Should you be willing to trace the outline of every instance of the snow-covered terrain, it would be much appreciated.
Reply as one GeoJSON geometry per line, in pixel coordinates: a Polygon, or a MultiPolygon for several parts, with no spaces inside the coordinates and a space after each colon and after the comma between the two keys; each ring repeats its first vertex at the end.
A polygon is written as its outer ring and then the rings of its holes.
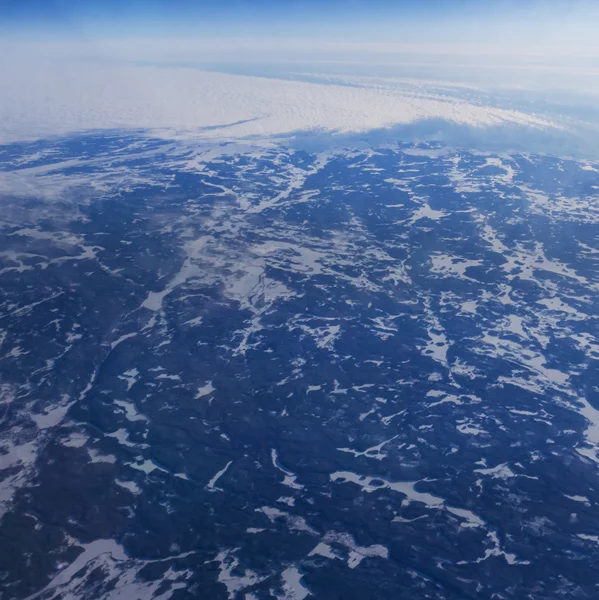
{"type": "MultiPolygon", "coordinates": [[[[312,154],[273,142],[176,141],[118,132],[0,146],[2,210],[0,244],[0,540],[0,589],[3,598],[134,600],[321,598],[364,598],[549,600],[555,598],[592,599],[598,594],[599,418],[599,237],[595,215],[599,194],[599,163],[536,154],[471,152],[428,143],[330,149],[312,154]]],[[[311,103],[310,124],[326,106],[356,94],[388,106],[387,118],[411,100],[393,92],[265,81],[250,91],[274,98],[262,118],[270,133],[288,128],[275,100],[292,89],[299,91],[293,127],[300,126],[311,103]]],[[[197,98],[223,98],[223,120],[248,118],[256,104],[232,117],[226,114],[232,76],[185,72],[191,91],[203,76],[213,85],[197,98]]],[[[456,105],[454,118],[502,119],[501,113],[456,105]]],[[[124,109],[129,90],[105,89],[106,96],[123,98],[122,124],[148,125],[124,109]]],[[[235,134],[257,132],[258,121],[233,127],[235,134]]],[[[66,107],[52,123],[60,130],[70,118],[66,107]]],[[[88,122],[107,123],[106,114],[89,110],[88,122]]],[[[160,70],[148,69],[145,81],[160,82],[160,70]]],[[[96,72],[77,86],[100,85],[96,72]]],[[[437,110],[437,98],[412,110],[437,110]]],[[[340,110],[339,128],[350,118],[340,110]]]]}

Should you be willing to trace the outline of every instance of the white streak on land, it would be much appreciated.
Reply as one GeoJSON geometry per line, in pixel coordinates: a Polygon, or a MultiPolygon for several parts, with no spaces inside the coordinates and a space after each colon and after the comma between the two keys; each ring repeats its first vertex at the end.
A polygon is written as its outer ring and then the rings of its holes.
{"type": "Polygon", "coordinates": [[[296,567],[290,567],[283,571],[281,575],[283,582],[283,588],[284,596],[278,596],[283,600],[303,600],[312,593],[301,584],[302,575],[296,567]]]}
{"type": "MultiPolygon", "coordinates": [[[[505,552],[501,547],[497,533],[493,531],[487,533],[487,539],[490,539],[493,545],[493,548],[485,550],[485,555],[473,562],[477,564],[485,561],[489,558],[502,556],[509,565],[516,565],[520,564],[523,565],[530,564],[530,561],[523,560],[525,561],[518,560],[516,554],[505,552]]],[[[458,561],[458,565],[468,564],[469,561],[458,561]]]]}
{"type": "Polygon", "coordinates": [[[385,425],[387,425],[395,418],[399,416],[401,416],[407,412],[407,408],[402,410],[396,413],[389,415],[385,417],[381,418],[381,422],[385,425]]]}
{"type": "Polygon", "coordinates": [[[167,296],[178,287],[186,283],[190,278],[201,275],[202,271],[193,261],[199,259],[204,247],[210,239],[209,235],[197,239],[189,241],[184,244],[184,250],[186,254],[186,258],[181,268],[169,282],[163,290],[158,292],[150,292],[142,304],[141,307],[154,311],[161,311],[164,299],[167,296]]]}
{"type": "MultiPolygon", "coordinates": [[[[526,368],[538,376],[536,380],[499,377],[499,381],[503,383],[511,383],[539,393],[544,392],[547,388],[574,395],[575,391],[570,384],[570,374],[548,367],[545,355],[513,341],[496,336],[492,333],[486,332],[481,340],[483,346],[475,349],[476,352],[488,354],[494,357],[505,358],[526,368]]],[[[577,448],[577,452],[583,456],[599,463],[599,410],[593,407],[587,399],[580,396],[569,403],[569,407],[587,420],[588,425],[584,433],[588,447],[584,448],[577,448]]],[[[464,431],[465,424],[457,428],[463,433],[472,433],[472,431],[464,431]]]]}
{"type": "Polygon", "coordinates": [[[339,559],[343,558],[333,551],[329,543],[336,543],[346,547],[349,552],[347,560],[349,568],[354,569],[361,563],[364,558],[371,557],[377,557],[385,559],[389,557],[388,549],[382,545],[376,544],[369,546],[361,546],[357,544],[353,536],[347,533],[328,532],[320,543],[310,552],[308,556],[319,555],[331,559],[339,559]]]}
{"type": "Polygon", "coordinates": [[[4,453],[0,455],[0,471],[11,468],[22,467],[15,474],[9,475],[4,478],[0,487],[0,519],[8,510],[11,502],[18,489],[26,484],[31,473],[31,469],[35,463],[39,449],[35,441],[30,441],[20,444],[12,444],[9,439],[0,445],[4,453]]]}
{"type": "Polygon", "coordinates": [[[493,480],[494,479],[509,479],[517,477],[521,477],[531,479],[537,479],[539,478],[523,474],[518,474],[513,472],[507,463],[503,463],[491,468],[474,469],[473,472],[491,476],[493,480]]]}
{"type": "Polygon", "coordinates": [[[240,568],[240,564],[238,558],[232,555],[232,551],[221,551],[214,560],[220,563],[219,570],[218,581],[226,586],[228,598],[232,600],[239,597],[237,593],[246,588],[261,582],[264,578],[259,576],[251,570],[240,568]]]}
{"type": "Polygon", "coordinates": [[[159,559],[147,560],[134,559],[127,556],[122,546],[110,539],[100,539],[87,544],[81,544],[70,538],[68,542],[82,548],[83,552],[69,565],[61,571],[47,586],[26,598],[25,600],[34,600],[42,596],[67,600],[78,600],[84,597],[81,590],[86,589],[85,598],[101,598],[108,600],[127,599],[125,600],[142,599],[168,600],[176,590],[188,586],[184,581],[191,575],[190,571],[168,569],[160,579],[150,582],[143,577],[138,579],[139,572],[148,564],[161,563],[172,559],[188,557],[197,551],[191,551],[159,559]],[[103,576],[100,582],[95,576],[101,571],[103,576]],[[111,589],[109,593],[101,594],[100,590],[111,589]],[[170,589],[165,589],[166,582],[170,582],[170,589]],[[159,589],[163,590],[159,596],[155,595],[159,589]],[[52,596],[46,596],[47,592],[52,592],[52,596]]]}
{"type": "Polygon", "coordinates": [[[425,504],[429,508],[443,508],[466,521],[461,527],[482,527],[486,524],[482,519],[470,511],[453,507],[446,504],[444,499],[425,492],[419,492],[414,488],[418,482],[393,482],[380,478],[357,474],[352,472],[343,471],[330,474],[331,481],[350,482],[360,486],[366,493],[370,493],[387,488],[405,495],[406,497],[402,504],[406,505],[412,502],[417,502],[425,504]]]}
{"type": "Polygon", "coordinates": [[[589,425],[585,432],[586,439],[593,444],[599,444],[599,410],[592,407],[586,398],[579,397],[578,401],[583,405],[579,412],[586,418],[589,423],[589,425]]]}
{"type": "MultiPolygon", "coordinates": [[[[0,441],[0,449],[2,453],[0,457],[0,470],[14,469],[13,473],[4,477],[0,485],[0,518],[8,511],[15,495],[18,490],[28,484],[35,471],[37,457],[47,439],[45,435],[47,430],[51,431],[63,421],[69,409],[77,400],[71,400],[66,394],[61,397],[62,404],[46,407],[45,412],[41,414],[31,412],[30,416],[39,429],[36,439],[19,444],[20,436],[13,437],[5,434],[10,433],[10,428],[5,431],[4,439],[0,441]]],[[[78,397],[79,401],[83,400],[92,388],[97,374],[97,368],[92,373],[86,386],[80,393],[78,397]]],[[[6,392],[2,392],[2,400],[6,396],[6,392]]],[[[93,463],[95,457],[90,454],[93,463]]]]}
{"type": "Polygon", "coordinates": [[[204,386],[199,387],[196,395],[195,398],[198,399],[202,397],[207,396],[214,392],[217,389],[213,386],[212,381],[208,381],[204,386]]]}
{"type": "Polygon", "coordinates": [[[115,482],[116,484],[125,489],[126,489],[135,495],[136,495],[142,492],[141,491],[137,485],[132,481],[123,481],[116,479],[115,482]]]}
{"type": "Polygon", "coordinates": [[[291,514],[274,507],[265,506],[254,510],[267,516],[271,523],[274,523],[277,519],[281,519],[285,520],[289,528],[289,529],[297,531],[309,533],[311,535],[317,536],[319,533],[310,526],[303,517],[291,514]]]}
{"type": "Polygon", "coordinates": [[[304,486],[300,484],[296,483],[297,476],[292,472],[287,470],[281,466],[278,460],[278,454],[276,449],[271,449],[271,459],[274,467],[278,470],[282,472],[285,476],[282,484],[296,490],[300,490],[304,488],[304,486]]]}
{"type": "Polygon", "coordinates": [[[573,406],[588,422],[588,426],[584,433],[587,443],[591,448],[577,448],[577,452],[583,456],[589,458],[599,464],[599,411],[590,404],[586,398],[579,397],[578,401],[582,406],[582,408],[577,408],[573,406]]]}
{"type": "Polygon", "coordinates": [[[139,572],[148,564],[162,563],[171,559],[182,558],[195,554],[195,550],[159,559],[141,560],[131,558],[126,555],[121,545],[111,539],[100,539],[88,544],[80,544],[72,539],[68,541],[83,548],[83,552],[69,565],[58,574],[47,586],[24,600],[34,600],[52,591],[52,597],[67,600],[78,600],[84,597],[81,590],[86,589],[85,598],[101,598],[105,600],[127,599],[125,600],[142,599],[168,600],[176,590],[187,587],[185,581],[192,573],[187,570],[175,570],[171,567],[164,574],[162,578],[149,582],[143,577],[138,579],[139,572]],[[101,571],[103,576],[100,582],[95,576],[101,571]],[[101,594],[100,590],[111,589],[109,593],[101,594]],[[165,589],[166,582],[170,583],[170,589],[165,589]],[[156,595],[159,589],[163,590],[160,596],[156,595]]]}
{"type": "Polygon", "coordinates": [[[481,266],[484,262],[481,260],[469,260],[459,257],[451,256],[440,253],[436,253],[431,256],[431,272],[444,277],[455,277],[473,281],[471,278],[466,275],[467,269],[472,267],[481,266]]]}
{"type": "Polygon", "coordinates": [[[196,317],[184,322],[183,325],[188,325],[192,327],[198,326],[202,324],[203,320],[204,319],[200,316],[201,317],[196,317]]]}
{"type": "MultiPolygon", "coordinates": [[[[268,208],[279,206],[284,203],[294,192],[302,189],[309,177],[315,174],[323,168],[328,163],[328,156],[324,153],[316,162],[314,167],[305,171],[300,169],[293,169],[294,176],[291,179],[287,188],[271,199],[261,201],[258,205],[249,208],[247,213],[258,213],[268,208]]],[[[319,191],[312,191],[308,197],[309,200],[312,195],[318,195],[319,191]]]]}
{"type": "Polygon", "coordinates": [[[590,504],[589,499],[585,496],[575,495],[571,496],[566,494],[564,494],[565,497],[573,501],[578,502],[586,503],[590,504]]]}
{"type": "Polygon", "coordinates": [[[131,422],[142,421],[148,421],[148,418],[142,414],[138,412],[133,402],[129,402],[121,400],[114,400],[114,404],[118,406],[123,409],[125,413],[125,417],[131,422]]]}
{"type": "Polygon", "coordinates": [[[425,346],[418,346],[422,354],[429,357],[447,367],[448,363],[447,356],[449,348],[452,343],[448,338],[445,331],[440,322],[437,315],[431,310],[430,299],[426,298],[424,303],[426,312],[426,320],[428,324],[427,331],[429,339],[425,346]]]}
{"type": "Polygon", "coordinates": [[[224,468],[217,472],[213,478],[209,482],[206,487],[211,491],[224,491],[220,488],[216,488],[215,485],[219,478],[223,476],[232,463],[234,461],[229,461],[224,468]]]}
{"type": "Polygon", "coordinates": [[[383,447],[398,437],[398,435],[395,436],[382,442],[375,446],[369,448],[361,452],[350,448],[337,448],[338,451],[349,453],[354,455],[356,458],[361,457],[371,458],[379,460],[383,459],[388,455],[382,451],[383,447]]]}
{"type": "Polygon", "coordinates": [[[61,423],[70,408],[75,402],[73,401],[69,401],[69,395],[63,395],[62,400],[64,404],[52,406],[43,413],[39,413],[37,414],[33,413],[30,415],[32,419],[37,425],[38,429],[42,430],[57,426],[61,423]]]}
{"type": "Polygon", "coordinates": [[[129,391],[136,382],[139,374],[139,372],[136,368],[132,368],[122,374],[118,376],[118,378],[125,381],[127,385],[127,391],[129,391]]]}
{"type": "Polygon", "coordinates": [[[595,535],[581,534],[577,534],[577,538],[578,537],[583,540],[592,541],[599,545],[599,536],[595,535]]]}
{"type": "Polygon", "coordinates": [[[515,415],[518,415],[526,417],[535,417],[540,413],[536,412],[533,412],[529,410],[519,410],[515,408],[510,408],[510,412],[515,415]]]}
{"type": "Polygon", "coordinates": [[[122,547],[113,540],[105,539],[101,539],[81,546],[85,549],[73,562],[56,576],[46,587],[34,594],[29,596],[24,600],[33,600],[39,597],[43,594],[69,582],[72,578],[92,560],[104,554],[110,554],[113,559],[122,561],[128,559],[122,547]]]}
{"type": "Polygon", "coordinates": [[[156,470],[168,473],[168,471],[162,468],[157,465],[151,460],[146,460],[139,463],[125,463],[129,466],[137,470],[144,472],[146,475],[151,473],[156,470]]]}
{"type": "Polygon", "coordinates": [[[123,342],[127,339],[134,337],[138,335],[138,332],[132,332],[134,333],[130,333],[120,336],[118,339],[111,343],[111,349],[113,349],[123,342]]]}
{"type": "Polygon", "coordinates": [[[323,542],[319,542],[307,556],[321,556],[328,559],[342,559],[339,555],[334,552],[330,545],[323,542]]]}

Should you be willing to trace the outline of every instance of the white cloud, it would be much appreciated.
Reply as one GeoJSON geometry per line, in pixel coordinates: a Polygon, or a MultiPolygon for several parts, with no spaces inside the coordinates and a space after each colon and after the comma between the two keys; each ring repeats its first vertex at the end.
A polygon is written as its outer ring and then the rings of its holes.
{"type": "Polygon", "coordinates": [[[52,62],[46,63],[22,60],[0,67],[0,142],[96,129],[125,128],[151,129],[164,135],[199,134],[205,138],[287,135],[293,132],[312,130],[334,131],[343,133],[364,131],[433,118],[440,118],[471,126],[492,126],[511,124],[545,127],[551,124],[542,118],[520,112],[476,105],[454,96],[427,91],[425,86],[417,93],[399,82],[394,86],[380,87],[370,83],[347,85],[331,83],[312,83],[217,73],[188,68],[131,66],[116,64],[52,62]]]}

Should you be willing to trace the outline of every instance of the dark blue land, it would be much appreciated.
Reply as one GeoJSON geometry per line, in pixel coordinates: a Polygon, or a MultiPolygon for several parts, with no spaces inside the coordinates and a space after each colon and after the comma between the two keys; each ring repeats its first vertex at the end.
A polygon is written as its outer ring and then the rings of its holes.
{"type": "Polygon", "coordinates": [[[202,159],[202,147],[114,134],[1,147],[3,184],[0,247],[0,499],[5,513],[0,524],[0,587],[3,598],[23,599],[43,588],[94,540],[114,540],[127,555],[98,553],[37,598],[292,598],[387,599],[593,599],[599,591],[599,552],[597,443],[599,369],[598,166],[540,154],[479,155],[429,144],[313,154],[286,149],[215,147],[202,159]],[[289,572],[302,574],[301,583],[290,584],[289,572]]]}

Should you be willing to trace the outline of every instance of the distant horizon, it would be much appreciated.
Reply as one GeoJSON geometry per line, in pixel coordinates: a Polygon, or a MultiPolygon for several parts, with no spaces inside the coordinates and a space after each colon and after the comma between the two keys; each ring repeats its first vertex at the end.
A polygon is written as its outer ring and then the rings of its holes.
{"type": "Polygon", "coordinates": [[[235,43],[240,46],[237,56],[242,59],[246,51],[268,45],[273,51],[279,45],[286,52],[292,44],[297,55],[308,52],[385,52],[393,54],[411,48],[421,53],[444,54],[449,50],[458,54],[477,52],[496,55],[581,56],[599,57],[599,43],[596,39],[596,24],[599,20],[599,5],[588,0],[576,1],[500,0],[485,2],[470,0],[355,0],[347,3],[336,0],[294,0],[283,2],[272,0],[230,0],[191,2],[187,0],[152,0],[148,2],[137,0],[93,0],[84,3],[71,0],[27,0],[11,1],[0,3],[0,33],[4,42],[48,43],[57,42],[142,44],[150,40],[164,44],[201,44],[218,52],[223,45],[235,43]]]}
{"type": "Polygon", "coordinates": [[[216,133],[241,139],[250,136],[294,136],[317,132],[339,135],[372,132],[423,122],[442,120],[452,129],[456,125],[476,128],[484,138],[486,127],[543,129],[561,138],[564,130],[573,133],[574,148],[593,146],[599,121],[594,109],[599,92],[599,47],[594,26],[599,20],[599,4],[588,1],[499,0],[486,2],[471,0],[289,0],[233,0],[193,2],[186,0],[118,0],[79,2],[72,0],[13,0],[0,4],[0,51],[6,59],[0,67],[4,87],[0,93],[0,139],[10,140],[115,128],[137,128],[170,136],[216,133]]]}

